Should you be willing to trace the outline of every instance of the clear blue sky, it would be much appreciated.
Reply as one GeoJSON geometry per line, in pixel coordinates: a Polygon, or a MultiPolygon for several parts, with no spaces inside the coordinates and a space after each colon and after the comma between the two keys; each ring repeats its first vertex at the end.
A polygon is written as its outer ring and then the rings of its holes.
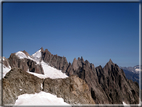
{"type": "Polygon", "coordinates": [[[113,62],[121,66],[134,66],[139,64],[139,3],[3,3],[3,54],[7,59],[11,54],[21,50],[25,50],[31,55],[42,47],[49,50],[52,54],[56,54],[60,56],[65,56],[68,61],[72,63],[73,59],[83,56],[84,60],[87,60],[92,63],[96,66],[100,65],[104,66],[109,60],[111,58],[113,62]]]}

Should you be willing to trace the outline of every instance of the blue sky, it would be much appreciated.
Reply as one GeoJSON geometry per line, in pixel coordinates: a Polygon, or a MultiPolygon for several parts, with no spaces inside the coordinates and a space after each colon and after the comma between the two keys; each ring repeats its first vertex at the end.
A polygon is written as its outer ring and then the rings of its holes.
{"type": "Polygon", "coordinates": [[[11,54],[21,50],[25,50],[31,55],[42,47],[49,50],[52,54],[56,54],[60,56],[65,56],[68,61],[72,63],[73,59],[83,56],[84,60],[87,60],[92,63],[96,66],[102,65],[103,67],[111,58],[112,61],[120,66],[136,66],[139,62],[139,3],[3,3],[3,54],[7,59],[11,54]]]}

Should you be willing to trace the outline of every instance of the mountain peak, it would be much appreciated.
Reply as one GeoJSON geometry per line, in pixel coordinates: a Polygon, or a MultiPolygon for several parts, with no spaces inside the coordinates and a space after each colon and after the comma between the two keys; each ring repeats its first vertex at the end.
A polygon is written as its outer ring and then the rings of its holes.
{"type": "Polygon", "coordinates": [[[110,59],[108,63],[111,64],[113,64],[112,60],[110,59]]]}
{"type": "Polygon", "coordinates": [[[44,51],[43,47],[40,48],[41,52],[45,52],[44,51]]]}
{"type": "Polygon", "coordinates": [[[24,51],[21,51],[27,56],[31,56],[27,53],[29,52],[26,52],[24,49],[24,51]]]}

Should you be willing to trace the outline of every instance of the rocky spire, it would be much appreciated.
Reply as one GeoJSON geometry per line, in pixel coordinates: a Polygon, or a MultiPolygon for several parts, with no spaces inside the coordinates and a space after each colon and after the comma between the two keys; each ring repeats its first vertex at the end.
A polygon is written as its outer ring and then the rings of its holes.
{"type": "Polygon", "coordinates": [[[110,64],[114,64],[111,59],[110,59],[108,63],[110,64]]]}
{"type": "Polygon", "coordinates": [[[74,70],[77,70],[78,68],[78,66],[76,58],[74,58],[72,65],[74,70]]]}
{"type": "Polygon", "coordinates": [[[45,52],[44,51],[43,47],[40,48],[41,52],[45,52]]]}
{"type": "Polygon", "coordinates": [[[111,59],[106,63],[106,64],[104,68],[111,69],[111,66],[115,66],[115,64],[113,63],[111,59]]]}
{"type": "Polygon", "coordinates": [[[84,60],[82,56],[81,57],[81,62],[84,63],[84,60]]]}

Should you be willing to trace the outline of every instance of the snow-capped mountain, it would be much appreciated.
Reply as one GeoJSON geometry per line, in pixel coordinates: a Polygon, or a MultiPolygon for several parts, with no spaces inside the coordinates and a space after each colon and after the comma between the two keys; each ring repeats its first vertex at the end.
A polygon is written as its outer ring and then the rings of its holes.
{"type": "MultiPolygon", "coordinates": [[[[37,63],[39,65],[42,67],[44,74],[34,73],[29,71],[29,67],[27,70],[29,74],[30,73],[41,78],[48,78],[46,77],[54,79],[59,78],[64,78],[69,77],[64,73],[62,71],[50,66],[50,65],[44,62],[41,58],[42,58],[41,53],[41,49],[39,50],[32,55],[30,56],[31,55],[26,55],[23,51],[19,51],[14,54],[20,59],[27,59],[34,62],[32,63],[33,65],[35,61],[35,67],[37,63]]],[[[6,67],[4,64],[3,67],[3,78],[7,72],[11,70],[11,66],[9,64],[9,67],[6,67]]],[[[30,64],[29,66],[31,66],[30,64]]]]}
{"type": "MultiPolygon", "coordinates": [[[[26,51],[19,51],[15,53],[12,53],[8,59],[5,58],[2,62],[4,66],[3,66],[5,74],[3,76],[4,84],[4,92],[5,92],[4,96],[5,100],[4,104],[11,103],[15,103],[17,96],[20,100],[20,95],[28,93],[32,94],[43,91],[52,94],[54,94],[64,99],[65,102],[71,104],[80,104],[78,103],[85,104],[95,104],[93,103],[100,104],[124,104],[123,101],[127,104],[134,104],[138,103],[139,88],[137,83],[126,79],[124,72],[118,65],[113,63],[111,59],[106,64],[104,67],[100,66],[96,67],[93,64],[86,60],[84,61],[83,57],[73,60],[73,63],[68,63],[66,57],[62,56],[54,55],[49,52],[48,49],[43,50],[43,47],[36,52],[30,56],[26,51]],[[11,87],[16,87],[19,89],[11,88],[9,92],[7,90],[11,87]],[[16,82],[16,84],[12,84],[10,81],[16,82]],[[6,97],[11,95],[13,97],[6,97]],[[75,75],[77,77],[71,77],[75,75]],[[130,89],[132,91],[126,91],[130,89]],[[129,93],[129,98],[127,97],[129,93]]],[[[140,69],[138,67],[134,67],[135,71],[137,71],[140,69]]]]}
{"type": "MultiPolygon", "coordinates": [[[[140,66],[138,65],[137,65],[133,67],[121,67],[120,66],[121,70],[122,68],[125,74],[127,79],[137,82],[139,85],[139,72],[142,71],[141,69],[140,71],[140,66]]],[[[140,88],[142,89],[142,85],[141,86],[140,88]]],[[[142,84],[142,82],[140,83],[142,84]]],[[[142,68],[142,67],[141,67],[141,68],[142,68]]]]}
{"type": "Polygon", "coordinates": [[[133,67],[119,67],[122,68],[124,70],[126,70],[134,73],[139,74],[140,70],[141,72],[142,70],[141,70],[139,65],[137,65],[133,67]]]}

